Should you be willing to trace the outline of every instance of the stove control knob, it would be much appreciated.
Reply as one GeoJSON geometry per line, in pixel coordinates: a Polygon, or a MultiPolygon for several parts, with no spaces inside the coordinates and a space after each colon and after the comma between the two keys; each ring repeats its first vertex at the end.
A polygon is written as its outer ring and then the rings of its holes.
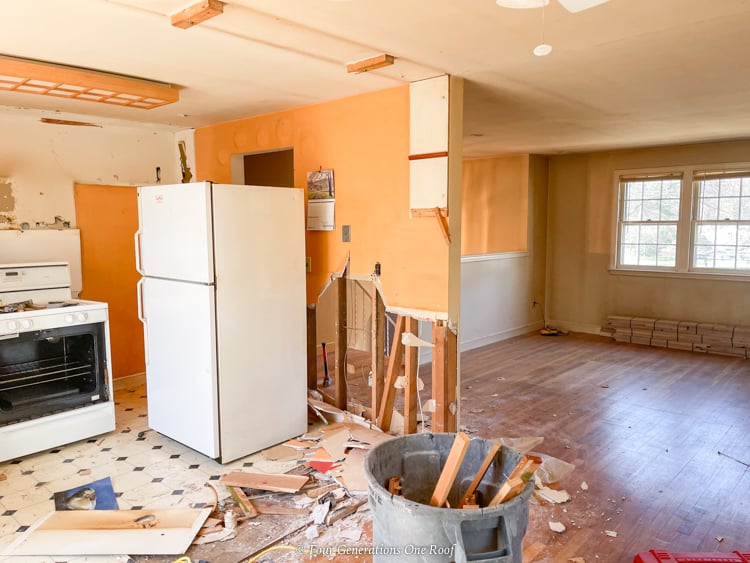
{"type": "Polygon", "coordinates": [[[65,314],[63,318],[65,323],[73,323],[74,319],[73,315],[71,314],[65,314]]]}
{"type": "Polygon", "coordinates": [[[88,318],[88,314],[86,313],[78,313],[76,316],[77,320],[81,322],[86,321],[88,318]]]}
{"type": "Polygon", "coordinates": [[[21,327],[24,329],[28,329],[32,327],[33,325],[33,321],[29,319],[25,319],[21,321],[21,327]]]}
{"type": "Polygon", "coordinates": [[[10,331],[14,331],[18,329],[19,325],[20,324],[16,321],[10,321],[7,323],[7,327],[10,331]]]}

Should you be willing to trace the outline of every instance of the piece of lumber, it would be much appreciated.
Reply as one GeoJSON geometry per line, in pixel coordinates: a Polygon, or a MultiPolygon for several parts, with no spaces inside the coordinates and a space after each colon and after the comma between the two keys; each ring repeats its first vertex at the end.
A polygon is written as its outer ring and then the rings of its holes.
{"type": "Polygon", "coordinates": [[[254,503],[255,508],[260,514],[273,515],[307,515],[310,513],[309,509],[280,506],[278,504],[265,502],[260,502],[256,500],[254,503]]]}
{"type": "Polygon", "coordinates": [[[223,8],[225,3],[219,0],[202,0],[170,16],[171,25],[183,29],[187,29],[211,18],[223,13],[223,8]]]}
{"type": "Polygon", "coordinates": [[[394,56],[384,53],[376,56],[351,63],[347,65],[347,73],[360,73],[369,71],[384,67],[393,64],[395,60],[394,56]]]}
{"type": "Polygon", "coordinates": [[[398,476],[394,476],[389,479],[388,487],[389,493],[394,495],[401,496],[403,493],[401,482],[401,478],[398,476]]]}
{"type": "Polygon", "coordinates": [[[404,348],[401,335],[404,333],[405,317],[399,315],[396,321],[386,375],[383,395],[377,420],[379,426],[382,430],[387,432],[390,428],[393,408],[395,400],[395,391],[394,384],[399,375],[401,367],[404,348]]]}
{"type": "Polygon", "coordinates": [[[110,510],[91,510],[55,511],[38,521],[7,548],[6,555],[109,555],[116,553],[166,555],[185,552],[211,512],[211,508],[199,509],[110,510]],[[135,521],[145,517],[153,517],[151,527],[144,528],[135,521]]]}
{"type": "Polygon", "coordinates": [[[334,392],[335,406],[345,411],[347,407],[346,353],[348,347],[347,328],[347,277],[342,277],[337,279],[337,309],[336,326],[335,361],[334,382],[335,388],[334,392]]]}
{"type": "Polygon", "coordinates": [[[473,480],[467,489],[458,505],[459,507],[463,507],[465,503],[469,503],[470,497],[475,496],[475,492],[482,479],[495,458],[501,446],[499,442],[494,441],[489,450],[488,453],[477,471],[473,480]]]}
{"type": "Polygon", "coordinates": [[[443,216],[440,212],[440,208],[436,207],[435,210],[435,216],[437,220],[442,233],[445,240],[446,244],[451,245],[451,238],[448,225],[447,218],[443,216]]]}
{"type": "Polygon", "coordinates": [[[241,487],[227,486],[227,488],[234,499],[246,517],[251,518],[257,517],[258,513],[251,501],[247,497],[241,487]]]}
{"type": "MultiPolygon", "coordinates": [[[[405,366],[406,386],[404,390],[404,434],[415,434],[417,431],[417,415],[419,407],[417,391],[418,353],[418,348],[413,346],[405,346],[405,366]]],[[[418,320],[412,317],[407,317],[405,321],[404,332],[409,332],[415,335],[418,331],[418,320]]]]}
{"type": "Polygon", "coordinates": [[[383,395],[385,382],[384,379],[385,367],[384,363],[385,317],[385,306],[382,297],[375,286],[372,301],[372,334],[371,353],[372,357],[371,361],[372,381],[372,403],[371,408],[372,412],[373,422],[377,425],[377,417],[383,395]]]}
{"type": "Polygon", "coordinates": [[[467,434],[459,431],[456,436],[429,503],[432,506],[439,507],[444,505],[467,451],[471,440],[467,434]]]}
{"type": "Polygon", "coordinates": [[[245,472],[232,472],[221,476],[220,481],[223,485],[257,489],[275,492],[284,492],[291,493],[298,492],[310,478],[306,476],[279,474],[264,474],[245,472]]]}
{"type": "Polygon", "coordinates": [[[496,495],[489,503],[488,507],[496,506],[503,502],[510,500],[519,494],[525,485],[526,484],[521,478],[510,478],[504,482],[496,495]]]}
{"type": "Polygon", "coordinates": [[[457,431],[455,408],[457,397],[457,369],[456,334],[440,320],[433,324],[432,331],[432,341],[434,345],[432,352],[432,397],[435,402],[435,408],[432,419],[432,432],[453,432],[457,431]]]}

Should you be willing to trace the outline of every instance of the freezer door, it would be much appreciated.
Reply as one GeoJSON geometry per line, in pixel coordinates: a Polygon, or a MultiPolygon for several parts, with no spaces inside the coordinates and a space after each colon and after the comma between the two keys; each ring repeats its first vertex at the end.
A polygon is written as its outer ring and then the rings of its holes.
{"type": "Polygon", "coordinates": [[[206,283],[212,283],[214,279],[212,224],[211,182],[185,184],[145,186],[138,188],[139,228],[136,239],[137,268],[142,275],[147,276],[206,283]]]}
{"type": "Polygon", "coordinates": [[[217,283],[217,314],[219,393],[222,462],[227,462],[304,433],[307,427],[306,382],[306,316],[303,191],[299,189],[285,188],[214,185],[215,223],[215,252],[217,283]]]}
{"type": "Polygon", "coordinates": [[[212,458],[219,458],[216,360],[215,303],[213,286],[149,278],[144,278],[141,285],[142,311],[144,326],[146,361],[148,421],[151,428],[212,458]]]}

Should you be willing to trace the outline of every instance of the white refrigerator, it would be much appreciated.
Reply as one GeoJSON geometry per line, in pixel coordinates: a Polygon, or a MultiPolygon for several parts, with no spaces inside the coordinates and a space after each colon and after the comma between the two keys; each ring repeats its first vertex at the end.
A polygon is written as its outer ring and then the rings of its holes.
{"type": "Polygon", "coordinates": [[[188,184],[143,186],[138,188],[139,228],[136,234],[136,266],[142,277],[138,283],[139,317],[144,325],[148,418],[150,428],[223,463],[228,462],[304,433],[307,427],[306,384],[306,324],[304,206],[302,190],[292,188],[226,185],[201,182],[188,184]]]}

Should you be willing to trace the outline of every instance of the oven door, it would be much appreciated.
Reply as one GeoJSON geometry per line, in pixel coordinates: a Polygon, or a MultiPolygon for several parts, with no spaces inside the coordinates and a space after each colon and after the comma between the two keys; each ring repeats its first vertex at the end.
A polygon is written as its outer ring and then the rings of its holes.
{"type": "Polygon", "coordinates": [[[107,385],[106,336],[105,323],[91,323],[77,326],[55,328],[23,333],[0,339],[0,426],[7,425],[110,400],[107,385]]]}

